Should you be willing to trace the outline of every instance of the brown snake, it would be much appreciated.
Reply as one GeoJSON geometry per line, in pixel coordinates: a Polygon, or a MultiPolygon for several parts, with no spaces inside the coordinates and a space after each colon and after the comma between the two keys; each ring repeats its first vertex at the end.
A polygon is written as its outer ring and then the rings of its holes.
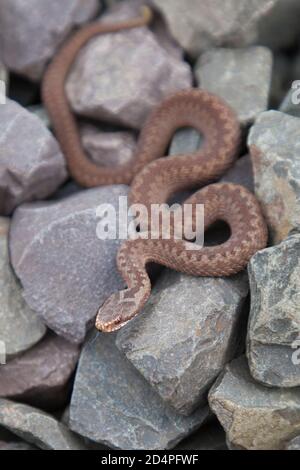
{"type": "MultiPolygon", "coordinates": [[[[114,169],[99,167],[89,160],[82,147],[76,122],[69,105],[64,88],[67,75],[78,52],[89,39],[96,35],[147,25],[151,19],[151,13],[146,7],[143,17],[116,24],[94,23],[83,28],[70,39],[54,59],[46,72],[43,83],[43,99],[54,126],[56,134],[66,158],[71,175],[80,184],[87,187],[120,183],[131,184],[130,203],[142,203],[150,212],[152,204],[161,204],[167,202],[172,194],[180,190],[202,186],[218,179],[234,162],[238,154],[240,138],[240,129],[236,116],[229,106],[216,96],[199,89],[192,89],[181,91],[166,99],[152,112],[140,134],[136,152],[132,162],[114,169]],[[204,136],[204,144],[196,153],[164,157],[170,140],[177,129],[183,127],[194,127],[204,136]]],[[[221,219],[229,225],[231,232],[230,238],[221,245],[194,250],[189,240],[169,238],[127,240],[119,250],[117,258],[118,268],[127,285],[126,289],[111,296],[98,311],[96,326],[99,330],[109,332],[119,329],[140,312],[151,294],[151,284],[146,269],[147,263],[152,262],[195,276],[229,276],[242,270],[255,252],[265,247],[267,242],[267,229],[258,201],[248,190],[241,186],[228,183],[211,184],[196,192],[185,202],[194,205],[205,204],[204,229],[221,219]]],[[[175,229],[172,216],[172,234],[175,229]]]]}

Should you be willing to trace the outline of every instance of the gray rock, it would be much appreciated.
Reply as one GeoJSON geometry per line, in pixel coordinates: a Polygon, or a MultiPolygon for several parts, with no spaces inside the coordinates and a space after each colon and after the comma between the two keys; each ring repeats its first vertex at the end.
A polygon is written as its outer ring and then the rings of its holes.
{"type": "MultiPolygon", "coordinates": [[[[116,240],[101,240],[97,238],[96,230],[100,220],[96,213],[96,208],[101,204],[111,203],[118,210],[119,197],[128,195],[128,186],[108,186],[82,191],[60,201],[26,204],[19,207],[14,213],[10,235],[10,248],[12,264],[24,288],[24,296],[29,305],[34,309],[48,326],[58,334],[75,343],[82,342],[88,329],[92,326],[98,308],[110,294],[124,287],[120,277],[117,273],[115,261],[116,253],[120,242],[116,240]]],[[[115,223],[114,214],[110,214],[110,222],[115,223]]]]}
{"type": "MultiPolygon", "coordinates": [[[[83,116],[94,118],[114,124],[119,124],[138,129],[142,127],[151,109],[167,95],[178,90],[190,87],[192,83],[192,73],[189,65],[168,52],[159,42],[155,35],[147,28],[138,28],[94,38],[82,49],[73,67],[68,79],[66,89],[71,104],[74,111],[83,116]]],[[[118,12],[103,16],[102,20],[108,22],[115,22],[124,19],[124,12],[118,12]]]]}
{"type": "Polygon", "coordinates": [[[21,356],[14,359],[8,363],[4,367],[0,367],[0,397],[10,398],[30,404],[39,408],[50,409],[60,409],[66,405],[70,389],[70,380],[75,369],[79,355],[79,348],[73,345],[62,338],[52,335],[48,335],[45,339],[21,356]]]}
{"type": "Polygon", "coordinates": [[[234,357],[237,345],[237,336],[240,335],[239,323],[243,314],[244,301],[248,293],[248,282],[243,274],[230,279],[212,278],[197,278],[166,270],[157,282],[143,313],[119,332],[117,338],[117,346],[126,356],[168,405],[172,406],[177,412],[187,415],[205,401],[208,389],[228,361],[234,357]]]}
{"type": "Polygon", "coordinates": [[[272,7],[276,4],[277,0],[193,0],[189,0],[188,6],[181,0],[153,0],[154,4],[157,8],[165,17],[170,30],[173,36],[186,51],[193,56],[198,57],[199,53],[214,46],[225,45],[241,46],[253,41],[257,36],[257,21],[269,12],[272,7]]]}
{"type": "Polygon", "coordinates": [[[300,14],[300,4],[298,0],[279,0],[269,14],[262,18],[258,26],[258,42],[274,49],[284,49],[295,45],[300,33],[300,27],[298,19],[300,14]]]}
{"type": "Polygon", "coordinates": [[[196,150],[200,148],[203,142],[203,138],[202,137],[197,130],[190,128],[185,128],[177,131],[174,136],[171,142],[169,150],[169,155],[177,155],[191,153],[195,152],[196,150]]]}
{"type": "Polygon", "coordinates": [[[21,442],[15,441],[17,442],[1,442],[0,440],[0,451],[8,450],[9,451],[22,450],[20,451],[31,450],[37,450],[37,448],[25,442],[19,441],[21,442]]]}
{"type": "Polygon", "coordinates": [[[243,49],[229,49],[221,48],[209,50],[202,55],[197,62],[195,72],[200,87],[220,96],[235,110],[242,125],[246,126],[252,123],[261,112],[267,110],[271,83],[272,65],[272,55],[269,49],[262,47],[251,47],[243,49]]]}
{"type": "Polygon", "coordinates": [[[53,56],[62,43],[68,36],[73,27],[80,25],[94,16],[99,8],[99,0],[64,0],[64,8],[59,0],[29,0],[25,2],[21,0],[9,0],[0,2],[0,28],[1,58],[9,69],[32,80],[38,81],[42,76],[46,64],[53,56]]]}
{"type": "Polygon", "coordinates": [[[48,197],[67,179],[67,172],[64,158],[54,137],[38,118],[13,101],[7,100],[6,105],[0,107],[0,119],[1,123],[0,140],[0,214],[9,215],[20,203],[48,197]]]}
{"type": "Polygon", "coordinates": [[[176,450],[227,450],[225,433],[222,427],[216,420],[212,420],[212,421],[206,424],[199,430],[195,433],[187,438],[179,444],[176,448],[176,450]]]}
{"type": "Polygon", "coordinates": [[[299,91],[296,89],[290,89],[290,90],[285,97],[280,106],[280,111],[294,117],[300,118],[300,103],[298,103],[298,101],[300,97],[299,91]]]}
{"type": "Polygon", "coordinates": [[[295,438],[290,441],[287,447],[287,450],[300,450],[300,434],[299,436],[295,438]]]}
{"type": "Polygon", "coordinates": [[[294,234],[279,245],[259,252],[252,258],[248,268],[252,295],[250,319],[248,333],[248,357],[251,374],[257,380],[267,385],[282,387],[293,387],[300,386],[300,352],[298,362],[292,359],[298,353],[294,350],[300,346],[300,318],[299,311],[300,289],[300,234],[294,234]]]}
{"type": "Polygon", "coordinates": [[[186,417],[178,415],[165,404],[138,372],[115,346],[115,334],[99,334],[91,337],[84,347],[80,360],[76,376],[70,411],[70,426],[72,430],[93,441],[114,448],[125,450],[152,449],[166,449],[174,447],[177,443],[200,426],[208,416],[206,407],[197,410],[193,415],[186,417]]]}
{"type": "Polygon", "coordinates": [[[35,408],[4,399],[0,399],[0,424],[21,438],[38,447],[45,450],[84,450],[85,447],[79,438],[70,431],[66,427],[51,416],[35,408]]]}
{"type": "Polygon", "coordinates": [[[27,108],[27,110],[34,114],[36,116],[43,122],[46,127],[50,128],[51,126],[51,124],[50,119],[46,110],[43,106],[44,105],[32,105],[27,108]]]}
{"type": "Polygon", "coordinates": [[[46,328],[34,312],[31,310],[22,297],[21,288],[13,272],[9,263],[8,248],[8,241],[9,219],[0,217],[0,342],[5,343],[6,357],[6,361],[17,355],[25,351],[37,343],[45,334],[46,328]]]}
{"type": "Polygon", "coordinates": [[[262,208],[270,229],[271,238],[274,243],[278,243],[285,238],[291,230],[300,226],[300,161],[298,157],[300,149],[300,120],[282,113],[274,111],[268,111],[260,115],[250,132],[248,143],[250,149],[254,171],[255,187],[255,192],[262,205],[262,208]]]}
{"type": "Polygon", "coordinates": [[[252,162],[249,154],[238,159],[232,168],[228,170],[220,180],[222,182],[230,182],[235,184],[239,184],[245,186],[249,191],[254,192],[254,180],[252,162]]]}
{"type": "Polygon", "coordinates": [[[209,404],[226,431],[228,440],[235,448],[247,450],[277,450],[284,449],[287,442],[300,432],[300,388],[282,389],[268,388],[255,382],[250,374],[246,359],[242,356],[227,366],[225,371],[220,376],[212,388],[209,395],[209,404]]]}
{"type": "Polygon", "coordinates": [[[115,166],[122,165],[129,162],[133,156],[136,146],[136,140],[131,132],[121,131],[108,132],[99,130],[94,126],[90,125],[84,125],[81,129],[81,139],[84,148],[94,162],[102,166],[115,166]]]}

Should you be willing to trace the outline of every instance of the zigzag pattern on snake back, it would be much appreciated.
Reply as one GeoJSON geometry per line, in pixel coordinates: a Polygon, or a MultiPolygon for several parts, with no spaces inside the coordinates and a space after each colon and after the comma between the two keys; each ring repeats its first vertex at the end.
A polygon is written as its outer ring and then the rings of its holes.
{"type": "MultiPolygon", "coordinates": [[[[132,183],[129,202],[143,204],[151,214],[151,205],[166,203],[175,192],[185,189],[199,187],[217,180],[234,162],[238,154],[240,138],[240,128],[235,114],[228,105],[216,96],[199,89],[192,89],[181,91],[166,99],[152,112],[141,132],[135,155],[131,164],[116,168],[101,168],[92,163],[83,152],[75,120],[68,104],[64,89],[65,79],[78,51],[89,38],[96,34],[144,25],[149,22],[151,16],[148,12],[145,17],[117,25],[103,25],[97,24],[88,26],[75,35],[56,57],[46,73],[43,89],[44,101],[53,122],[58,139],[65,154],[72,175],[81,184],[88,187],[115,183],[132,183]],[[176,130],[183,127],[194,127],[204,136],[204,144],[196,153],[177,156],[166,156],[168,144],[176,130]]],[[[128,288],[112,295],[97,312],[96,326],[99,330],[108,332],[118,330],[139,313],[147,301],[151,292],[151,283],[146,270],[147,263],[154,262],[187,274],[198,276],[228,276],[243,270],[253,254],[267,245],[267,230],[258,201],[248,190],[240,185],[229,184],[210,184],[194,194],[185,202],[192,205],[205,204],[204,230],[218,220],[226,221],[231,230],[231,236],[226,242],[218,246],[195,249],[191,242],[174,238],[176,215],[171,216],[173,237],[165,239],[160,235],[158,239],[140,239],[126,241],[119,250],[117,258],[118,268],[128,288]]],[[[195,211],[190,225],[195,229],[195,211]]]]}

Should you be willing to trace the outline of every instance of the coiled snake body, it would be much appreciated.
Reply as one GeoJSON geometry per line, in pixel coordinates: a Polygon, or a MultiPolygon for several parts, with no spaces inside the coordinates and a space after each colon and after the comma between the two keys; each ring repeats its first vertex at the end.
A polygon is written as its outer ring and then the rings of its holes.
{"type": "MultiPolygon", "coordinates": [[[[100,168],[88,159],[82,148],[75,118],[70,109],[64,88],[66,77],[79,50],[93,35],[147,25],[152,17],[147,8],[143,17],[114,25],[95,23],[80,30],[62,49],[47,70],[43,83],[43,98],[73,178],[83,186],[90,187],[105,184],[132,183],[129,202],[143,204],[151,214],[151,205],[166,203],[172,194],[182,189],[198,187],[216,180],[232,165],[238,154],[240,131],[237,119],[230,107],[219,98],[203,90],[193,89],[181,91],[166,99],[152,112],[140,135],[135,155],[131,163],[115,168],[100,168]],[[171,138],[175,131],[182,127],[194,127],[204,136],[204,144],[196,153],[164,157],[171,138]]],[[[204,230],[218,220],[223,220],[230,226],[231,236],[224,244],[194,250],[191,242],[174,237],[175,227],[175,216],[171,217],[173,237],[164,240],[161,233],[158,239],[139,239],[125,241],[118,252],[117,265],[127,285],[126,289],[111,296],[98,311],[95,325],[99,330],[109,332],[119,329],[140,312],[151,292],[151,284],[146,269],[147,263],[154,262],[191,275],[200,276],[229,276],[242,270],[255,252],[265,247],[267,242],[267,230],[258,201],[248,190],[241,186],[228,183],[209,185],[193,194],[186,202],[194,207],[198,204],[205,204],[204,230]]],[[[196,222],[193,216],[192,225],[196,222]]]]}

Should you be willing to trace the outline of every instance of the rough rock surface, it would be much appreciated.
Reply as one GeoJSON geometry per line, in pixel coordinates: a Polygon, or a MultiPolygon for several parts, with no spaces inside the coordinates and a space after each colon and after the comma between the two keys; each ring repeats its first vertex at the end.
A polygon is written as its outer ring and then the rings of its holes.
{"type": "Polygon", "coordinates": [[[191,413],[197,406],[205,400],[208,389],[227,362],[232,359],[237,347],[237,338],[240,334],[239,323],[243,314],[244,301],[248,293],[248,284],[243,274],[229,279],[205,278],[197,278],[166,270],[157,282],[143,313],[119,332],[117,338],[117,345],[120,349],[163,399],[178,412],[186,415],[191,413]]]}
{"type": "Polygon", "coordinates": [[[51,126],[51,124],[50,119],[46,110],[43,106],[44,105],[37,104],[39,105],[33,105],[28,107],[27,110],[34,114],[36,116],[43,122],[46,127],[50,128],[51,126]]]}
{"type": "Polygon", "coordinates": [[[7,100],[6,105],[0,107],[0,119],[1,123],[0,138],[0,214],[8,215],[22,202],[45,198],[49,196],[65,181],[67,174],[64,158],[54,137],[38,118],[13,101],[7,100]]]}
{"type": "Polygon", "coordinates": [[[8,249],[8,241],[9,219],[0,217],[0,341],[5,343],[6,361],[26,350],[37,343],[45,334],[46,328],[34,312],[26,304],[22,296],[21,288],[9,264],[8,249]]]}
{"type": "Polygon", "coordinates": [[[300,233],[291,236],[275,247],[258,252],[251,260],[249,264],[249,274],[252,297],[248,336],[248,357],[251,374],[257,380],[271,386],[286,387],[293,387],[300,386],[300,351],[297,357],[296,348],[300,348],[300,315],[299,311],[300,289],[300,233]]]}
{"type": "Polygon", "coordinates": [[[226,431],[228,440],[235,448],[250,450],[277,450],[284,449],[287,442],[299,433],[300,427],[300,388],[288,389],[268,388],[255,382],[250,374],[247,363],[246,358],[242,357],[229,364],[217,380],[210,392],[209,397],[210,406],[226,431]]]}
{"type": "Polygon", "coordinates": [[[198,57],[199,53],[216,45],[227,45],[240,46],[254,40],[257,35],[257,22],[262,17],[275,5],[277,0],[189,0],[188,6],[181,0],[153,0],[154,5],[161,11],[165,18],[173,36],[186,51],[193,56],[198,57]]]}
{"type": "Polygon", "coordinates": [[[263,211],[269,226],[273,243],[277,243],[284,239],[292,229],[300,227],[300,161],[299,157],[300,145],[300,119],[275,111],[268,111],[260,115],[250,132],[248,143],[251,153],[254,172],[255,186],[255,192],[262,205],[263,211]]]}
{"type": "Polygon", "coordinates": [[[258,36],[258,42],[274,49],[283,49],[295,45],[300,33],[300,28],[298,19],[300,14],[300,4],[298,0],[278,0],[275,6],[269,14],[262,18],[258,26],[259,35],[258,36]]]}
{"type": "Polygon", "coordinates": [[[300,450],[300,436],[299,436],[295,438],[290,441],[287,447],[287,450],[300,450]]]}
{"type": "Polygon", "coordinates": [[[0,399],[0,424],[21,438],[34,445],[44,450],[84,450],[84,446],[78,437],[51,416],[35,408],[4,399],[0,399]]]}
{"type": "Polygon", "coordinates": [[[39,408],[50,409],[59,409],[66,405],[69,392],[70,379],[75,369],[79,355],[79,350],[77,346],[73,345],[62,338],[52,335],[48,335],[45,339],[21,356],[14,359],[8,363],[4,367],[0,367],[0,397],[10,398],[30,404],[39,408]]]}
{"type": "Polygon", "coordinates": [[[199,86],[223,98],[236,112],[240,122],[245,126],[253,123],[256,118],[259,114],[267,109],[271,83],[272,65],[272,55],[269,49],[262,47],[250,47],[243,49],[231,49],[219,48],[210,50],[201,55],[196,65],[195,71],[199,86]]]}
{"type": "MultiPolygon", "coordinates": [[[[116,240],[101,240],[97,237],[96,230],[101,219],[96,215],[96,208],[101,204],[110,203],[117,210],[120,196],[128,196],[128,186],[108,186],[87,190],[56,202],[34,203],[22,205],[14,213],[10,235],[10,248],[12,264],[24,288],[24,296],[29,305],[36,311],[47,325],[58,334],[73,342],[79,343],[83,341],[87,330],[92,324],[98,308],[111,293],[124,287],[120,277],[117,273],[115,261],[116,253],[120,242],[116,240]]],[[[110,213],[108,221],[115,223],[114,213],[110,213]]]]}
{"type": "Polygon", "coordinates": [[[81,356],[76,376],[70,411],[70,427],[76,432],[96,442],[114,448],[126,450],[131,449],[165,449],[174,447],[177,443],[200,426],[207,417],[207,407],[197,410],[193,415],[186,417],[178,415],[165,404],[138,372],[115,346],[115,334],[98,334],[88,339],[81,356]]]}
{"type": "Polygon", "coordinates": [[[10,0],[0,2],[0,40],[1,46],[0,57],[9,69],[30,79],[40,80],[46,64],[69,34],[72,28],[87,21],[95,15],[99,8],[99,0],[64,0],[64,7],[61,9],[61,0],[26,0],[10,0]]]}
{"type": "Polygon", "coordinates": [[[128,163],[133,156],[136,145],[136,141],[133,134],[131,132],[121,131],[108,132],[99,130],[95,127],[90,125],[86,125],[81,128],[81,137],[83,146],[86,151],[94,162],[102,166],[116,166],[128,163]]]}
{"type": "MultiPolygon", "coordinates": [[[[147,28],[139,28],[131,30],[123,31],[94,38],[82,49],[73,67],[68,79],[66,88],[73,110],[81,115],[98,119],[111,123],[124,125],[136,129],[141,128],[151,109],[167,95],[178,90],[190,87],[192,83],[192,77],[191,70],[188,64],[166,51],[154,34],[147,28]]],[[[103,17],[103,21],[114,22],[129,17],[121,11],[103,17]]]]}

